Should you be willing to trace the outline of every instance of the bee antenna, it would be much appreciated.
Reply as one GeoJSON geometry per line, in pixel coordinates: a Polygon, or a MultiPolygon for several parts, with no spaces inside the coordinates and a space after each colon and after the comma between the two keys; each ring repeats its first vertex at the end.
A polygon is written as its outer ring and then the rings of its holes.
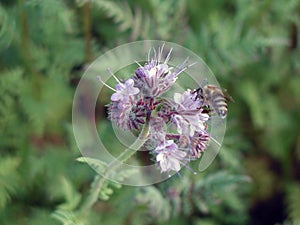
{"type": "Polygon", "coordinates": [[[199,86],[203,87],[208,84],[208,82],[207,78],[205,78],[201,81],[201,85],[199,86]]]}
{"type": "Polygon", "coordinates": [[[185,163],[181,162],[182,165],[183,163],[184,167],[185,167],[191,172],[195,175],[198,173],[196,172],[189,166],[185,163]]]}

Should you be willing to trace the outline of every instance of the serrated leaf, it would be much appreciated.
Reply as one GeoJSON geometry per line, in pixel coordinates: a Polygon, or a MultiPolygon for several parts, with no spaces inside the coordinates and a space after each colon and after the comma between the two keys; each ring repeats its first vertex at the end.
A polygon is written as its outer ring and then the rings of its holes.
{"type": "Polygon", "coordinates": [[[0,158],[0,209],[4,208],[9,201],[12,195],[16,193],[18,189],[19,185],[20,178],[17,169],[20,163],[20,159],[18,158],[10,157],[0,158]]]}
{"type": "Polygon", "coordinates": [[[107,167],[107,163],[104,162],[98,159],[87,157],[81,157],[77,158],[77,161],[86,163],[88,164],[99,173],[103,173],[107,167]]]}
{"type": "Polygon", "coordinates": [[[140,205],[146,205],[148,209],[148,213],[154,218],[158,218],[163,221],[168,219],[170,215],[170,207],[169,202],[165,199],[163,197],[159,190],[155,187],[149,186],[150,187],[145,187],[141,189],[141,190],[138,194],[137,193],[136,200],[140,205]]]}
{"type": "Polygon", "coordinates": [[[81,195],[75,190],[71,182],[64,177],[62,177],[61,180],[61,188],[65,199],[65,203],[59,205],[59,209],[69,211],[74,210],[78,205],[81,199],[81,195]]]}

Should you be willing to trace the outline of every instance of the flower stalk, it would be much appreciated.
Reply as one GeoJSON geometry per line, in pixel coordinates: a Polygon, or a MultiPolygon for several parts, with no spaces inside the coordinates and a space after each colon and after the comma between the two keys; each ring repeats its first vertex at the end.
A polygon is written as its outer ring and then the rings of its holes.
{"type": "Polygon", "coordinates": [[[149,123],[151,115],[152,114],[148,114],[145,125],[143,127],[142,131],[140,135],[132,145],[128,148],[113,161],[109,164],[108,165],[104,172],[102,176],[100,175],[96,175],[94,179],[93,184],[86,199],[81,206],[79,210],[79,211],[83,213],[86,212],[97,202],[99,194],[104,182],[107,178],[106,177],[108,176],[116,170],[120,166],[124,163],[136,153],[144,144],[147,140],[149,133],[149,123]]]}

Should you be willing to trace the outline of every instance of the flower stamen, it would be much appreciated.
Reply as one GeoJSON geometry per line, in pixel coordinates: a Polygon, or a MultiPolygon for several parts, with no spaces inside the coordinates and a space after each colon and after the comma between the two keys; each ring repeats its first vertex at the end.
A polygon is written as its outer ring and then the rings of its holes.
{"type": "Polygon", "coordinates": [[[108,85],[104,82],[102,80],[100,76],[98,74],[97,78],[102,84],[111,90],[115,92],[116,92],[116,90],[108,85]]]}
{"type": "Polygon", "coordinates": [[[120,80],[114,75],[110,69],[111,68],[107,68],[107,70],[114,78],[119,84],[122,84],[122,82],[120,82],[120,80]]]}

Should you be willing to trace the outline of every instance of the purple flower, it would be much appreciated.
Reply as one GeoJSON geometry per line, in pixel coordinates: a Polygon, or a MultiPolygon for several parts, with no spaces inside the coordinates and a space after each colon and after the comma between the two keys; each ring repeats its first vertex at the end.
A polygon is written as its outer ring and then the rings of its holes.
{"type": "Polygon", "coordinates": [[[153,98],[159,96],[165,92],[174,84],[176,80],[178,75],[187,68],[187,60],[175,70],[173,67],[169,67],[167,63],[168,63],[172,50],[169,52],[167,57],[163,63],[160,62],[163,52],[163,47],[159,49],[158,54],[155,53],[153,58],[148,60],[148,62],[143,66],[140,65],[140,67],[136,69],[134,79],[136,83],[136,87],[138,87],[143,95],[149,97],[153,98]]]}
{"type": "Polygon", "coordinates": [[[185,160],[186,152],[179,150],[178,151],[178,146],[175,144],[173,140],[167,140],[156,148],[154,152],[158,153],[156,157],[157,162],[159,162],[161,170],[161,172],[165,172],[173,170],[174,171],[178,172],[181,168],[181,162],[185,160]]]}
{"type": "Polygon", "coordinates": [[[190,89],[187,89],[183,94],[177,93],[174,94],[174,102],[177,103],[177,109],[183,111],[198,111],[202,105],[204,100],[197,98],[196,99],[197,93],[192,93],[190,89]]]}
{"type": "MultiPolygon", "coordinates": [[[[109,118],[119,127],[123,130],[129,129],[132,130],[133,128],[138,129],[139,124],[144,124],[144,119],[143,117],[145,114],[143,107],[140,106],[136,97],[139,92],[138,88],[134,87],[134,79],[129,79],[122,83],[113,75],[117,81],[116,90],[110,87],[105,84],[106,86],[115,91],[115,92],[111,97],[111,103],[109,107],[109,118]]],[[[99,76],[98,79],[102,82],[101,78],[99,76]]]]}
{"type": "Polygon", "coordinates": [[[135,87],[134,86],[134,80],[132,79],[128,79],[124,84],[122,83],[118,83],[116,86],[116,93],[114,93],[111,97],[111,101],[124,101],[126,102],[129,97],[135,95],[139,93],[139,89],[135,87]]]}
{"type": "Polygon", "coordinates": [[[175,108],[176,114],[175,113],[171,116],[171,120],[176,126],[179,133],[182,134],[192,136],[194,135],[195,131],[203,131],[205,130],[205,126],[204,124],[209,118],[208,114],[203,113],[201,108],[202,104],[202,100],[195,99],[195,94],[191,93],[189,89],[182,94],[176,93],[174,95],[174,105],[173,107],[175,108]]]}
{"type": "Polygon", "coordinates": [[[102,81],[100,77],[98,79],[106,86],[115,92],[111,97],[111,102],[109,105],[109,119],[124,131],[129,130],[141,131],[141,125],[146,123],[149,128],[149,133],[148,138],[144,145],[155,157],[156,162],[158,163],[162,172],[179,171],[183,165],[191,159],[199,158],[208,145],[209,137],[206,123],[209,118],[209,114],[203,112],[203,99],[188,89],[181,94],[176,92],[173,99],[168,99],[161,96],[164,93],[176,82],[178,75],[188,67],[186,60],[176,68],[169,67],[168,63],[172,50],[168,54],[165,60],[161,62],[163,54],[163,47],[160,47],[156,55],[156,51],[150,60],[150,50],[147,63],[138,67],[130,78],[124,82],[120,82],[116,76],[111,73],[117,82],[115,89],[109,86],[102,81]]]}
{"type": "Polygon", "coordinates": [[[175,125],[177,128],[178,133],[180,134],[184,134],[189,133],[189,125],[188,121],[184,119],[181,115],[175,114],[171,117],[171,120],[175,125]]]}
{"type": "Polygon", "coordinates": [[[128,129],[130,130],[134,129],[138,130],[139,124],[144,124],[145,122],[145,118],[146,114],[145,110],[143,106],[144,105],[139,102],[137,102],[133,99],[128,98],[126,103],[124,100],[120,101],[112,102],[109,107],[109,118],[114,122],[116,122],[116,125],[122,129],[124,131],[128,129]]]}

